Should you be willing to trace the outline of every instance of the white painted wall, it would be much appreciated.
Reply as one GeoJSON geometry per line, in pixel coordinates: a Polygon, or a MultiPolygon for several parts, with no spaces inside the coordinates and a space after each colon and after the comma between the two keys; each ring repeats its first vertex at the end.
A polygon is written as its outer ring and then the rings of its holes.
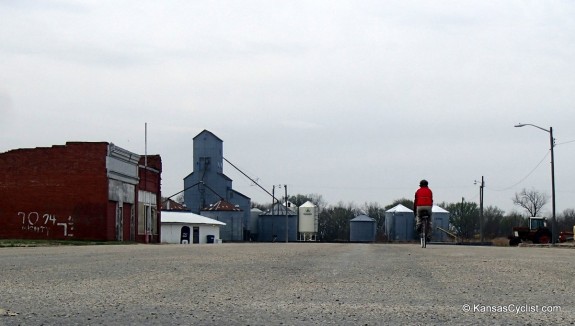
{"type": "Polygon", "coordinates": [[[190,228],[190,241],[193,241],[193,227],[198,225],[199,229],[199,240],[200,244],[207,244],[207,235],[214,235],[216,240],[220,238],[220,227],[218,226],[199,224],[201,225],[196,224],[166,223],[162,223],[161,228],[161,243],[179,244],[180,242],[181,231],[182,227],[187,226],[190,228]]]}

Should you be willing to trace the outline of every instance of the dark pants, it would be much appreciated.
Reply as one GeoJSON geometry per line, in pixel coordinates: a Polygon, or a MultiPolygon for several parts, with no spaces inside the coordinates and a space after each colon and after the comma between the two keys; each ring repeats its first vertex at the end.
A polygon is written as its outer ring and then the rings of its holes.
{"type": "Polygon", "coordinates": [[[422,234],[422,227],[423,219],[421,218],[423,211],[427,211],[428,213],[429,218],[427,220],[428,225],[427,229],[428,231],[427,238],[429,239],[431,238],[432,228],[432,222],[431,218],[432,212],[432,207],[430,206],[418,206],[416,212],[416,229],[418,234],[422,234]]]}

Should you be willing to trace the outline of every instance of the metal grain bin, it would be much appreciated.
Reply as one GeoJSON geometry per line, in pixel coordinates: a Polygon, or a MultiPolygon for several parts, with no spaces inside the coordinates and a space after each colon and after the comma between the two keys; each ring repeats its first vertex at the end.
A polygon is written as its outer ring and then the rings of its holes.
{"type": "Polygon", "coordinates": [[[445,230],[449,230],[449,225],[450,213],[444,209],[438,206],[432,206],[432,224],[433,226],[432,241],[436,241],[445,242],[452,239],[445,233],[436,228],[440,227],[445,230]]]}
{"type": "Polygon", "coordinates": [[[412,241],[414,238],[415,217],[412,210],[400,204],[386,211],[385,216],[385,232],[389,241],[412,241]]]}
{"type": "Polygon", "coordinates": [[[298,227],[297,228],[298,216],[296,212],[290,208],[286,208],[283,204],[275,204],[272,210],[259,215],[258,226],[258,241],[267,242],[271,242],[275,241],[280,242],[285,242],[286,238],[286,218],[287,216],[288,237],[288,241],[297,241],[298,227]]]}
{"type": "Polygon", "coordinates": [[[374,219],[366,215],[361,214],[350,221],[350,242],[371,242],[375,241],[376,229],[376,224],[374,219]]]}

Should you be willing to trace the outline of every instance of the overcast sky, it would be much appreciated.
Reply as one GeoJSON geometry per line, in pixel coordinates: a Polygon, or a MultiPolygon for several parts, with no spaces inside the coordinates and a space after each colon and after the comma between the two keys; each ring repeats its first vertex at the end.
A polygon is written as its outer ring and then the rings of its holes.
{"type": "MultiPolygon", "coordinates": [[[[58,1],[0,0],[0,153],[13,149],[56,145],[71,141],[106,141],[143,155],[145,151],[145,122],[148,127],[147,153],[162,155],[164,197],[183,190],[183,178],[193,171],[192,138],[207,128],[224,141],[224,156],[270,191],[273,185],[287,184],[289,194],[321,194],[329,204],[377,202],[383,206],[401,198],[412,198],[420,179],[427,178],[438,202],[479,201],[479,184],[473,182],[485,176],[485,206],[494,205],[508,212],[515,209],[510,198],[524,187],[551,195],[550,134],[532,127],[513,128],[519,122],[554,128],[557,213],[575,206],[575,3],[571,1],[248,1],[58,1]]],[[[234,188],[259,203],[269,202],[269,196],[227,163],[223,172],[234,180],[234,188]]],[[[550,200],[544,212],[551,214],[550,200]]]]}

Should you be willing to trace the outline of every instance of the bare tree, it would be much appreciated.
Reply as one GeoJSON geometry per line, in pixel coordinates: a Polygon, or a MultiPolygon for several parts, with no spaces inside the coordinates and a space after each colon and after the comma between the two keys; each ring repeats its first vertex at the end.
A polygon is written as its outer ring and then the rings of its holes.
{"type": "Polygon", "coordinates": [[[487,238],[495,238],[502,235],[507,235],[506,233],[502,233],[500,227],[502,221],[504,216],[504,211],[494,206],[489,206],[485,208],[483,215],[484,217],[484,233],[487,238]]]}
{"type": "Polygon", "coordinates": [[[542,208],[548,201],[548,196],[544,193],[539,192],[533,189],[531,190],[527,190],[524,188],[521,192],[515,193],[515,197],[513,199],[513,204],[523,208],[529,213],[531,217],[537,216],[540,212],[542,208]]]}
{"type": "Polygon", "coordinates": [[[288,196],[288,200],[298,207],[308,201],[312,202],[315,205],[321,210],[325,209],[327,205],[327,204],[323,198],[323,196],[318,194],[309,194],[305,195],[301,194],[295,194],[297,195],[288,196]]]}
{"type": "Polygon", "coordinates": [[[562,231],[567,231],[572,232],[573,229],[575,225],[575,209],[569,208],[570,209],[565,209],[561,215],[559,216],[558,221],[559,230],[562,231]]]}
{"type": "Polygon", "coordinates": [[[376,202],[366,203],[360,209],[368,216],[372,218],[376,221],[376,239],[382,240],[385,233],[385,228],[384,230],[385,222],[385,212],[387,211],[376,202]]]}
{"type": "Polygon", "coordinates": [[[450,213],[450,227],[461,237],[467,239],[472,239],[479,231],[479,211],[477,203],[471,202],[462,202],[458,203],[448,204],[446,208],[450,213]]]}

